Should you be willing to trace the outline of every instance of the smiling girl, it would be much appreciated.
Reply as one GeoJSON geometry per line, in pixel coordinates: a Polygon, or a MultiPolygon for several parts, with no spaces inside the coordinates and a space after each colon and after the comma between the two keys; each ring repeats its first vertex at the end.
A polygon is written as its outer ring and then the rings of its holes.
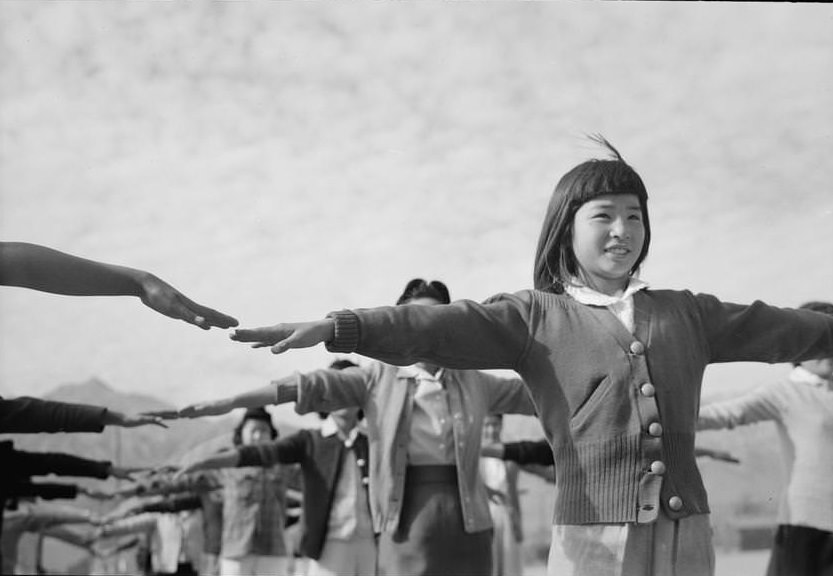
{"type": "Polygon", "coordinates": [[[514,369],[525,381],[552,449],[556,466],[556,500],[548,573],[553,575],[713,575],[714,557],[706,491],[695,462],[694,437],[703,374],[707,364],[738,361],[791,362],[833,355],[833,318],[812,311],[774,308],[757,301],[749,306],[721,302],[713,296],[683,291],[653,290],[635,276],[649,249],[650,235],[646,189],[639,175],[604,138],[597,138],[612,158],[586,161],[569,171],[557,184],[545,217],[535,260],[534,289],[498,295],[481,304],[463,300],[440,306],[405,306],[334,312],[324,320],[237,331],[232,339],[271,347],[275,353],[325,342],[333,352],[355,352],[397,365],[424,361],[455,369],[514,369]]]}

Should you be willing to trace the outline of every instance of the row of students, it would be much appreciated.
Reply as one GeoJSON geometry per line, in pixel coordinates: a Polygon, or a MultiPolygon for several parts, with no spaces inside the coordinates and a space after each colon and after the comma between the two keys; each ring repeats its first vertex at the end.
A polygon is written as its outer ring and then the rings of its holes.
{"type": "MultiPolygon", "coordinates": [[[[322,320],[234,331],[232,339],[281,352],[324,343],[331,352],[355,353],[403,367],[421,362],[460,372],[475,369],[513,369],[523,378],[554,454],[557,474],[555,512],[548,568],[551,575],[615,574],[713,575],[714,555],[706,492],[695,462],[694,443],[703,373],[708,364],[739,361],[794,362],[833,357],[833,317],[810,310],[778,308],[760,302],[744,305],[723,302],[711,295],[651,288],[636,275],[649,250],[651,235],[647,190],[640,176],[604,138],[597,139],[611,157],[587,161],[570,170],[557,184],[545,216],[535,257],[534,289],[496,296],[483,303],[464,301],[434,306],[404,306],[335,311],[322,320]]],[[[385,531],[393,527],[390,549],[412,558],[396,535],[400,516],[381,513],[404,510],[394,490],[406,482],[381,451],[375,463],[393,474],[374,488],[381,547],[386,545],[385,531]]],[[[324,398],[314,390],[331,390],[326,376],[312,374],[279,382],[275,400],[284,401],[306,385],[312,393],[300,392],[297,396],[302,411],[310,398],[324,398]]],[[[482,407],[487,387],[481,386],[466,403],[482,407]]],[[[397,564],[416,574],[426,560],[397,564]]],[[[463,517],[476,527],[480,516],[465,516],[470,510],[463,499],[463,517]]],[[[478,547],[461,545],[453,551],[457,557],[478,547]]],[[[469,573],[480,568],[472,558],[469,573]]],[[[387,371],[379,365],[375,380],[387,371]]],[[[379,552],[382,569],[387,558],[379,552]]]]}
{"type": "MultiPolygon", "coordinates": [[[[0,242],[0,285],[18,287],[71,296],[136,296],[149,308],[163,315],[190,323],[206,330],[212,327],[229,328],[237,325],[237,319],[195,302],[152,273],[138,269],[90,260],[35,244],[20,242],[0,242]]],[[[4,465],[0,477],[0,502],[4,511],[0,527],[4,543],[1,556],[4,574],[14,570],[14,550],[22,533],[67,522],[92,521],[87,511],[59,508],[46,503],[17,505],[19,500],[37,497],[42,499],[73,498],[80,493],[93,494],[88,489],[68,483],[38,482],[31,479],[48,474],[99,477],[126,477],[130,472],[108,462],[97,462],[66,454],[17,451],[9,440],[0,443],[0,461],[4,465]],[[10,524],[4,535],[5,520],[10,524]]],[[[0,433],[100,432],[107,426],[133,427],[149,425],[164,425],[158,417],[146,415],[131,415],[103,407],[22,397],[18,398],[0,398],[0,433]]],[[[54,533],[70,538],[67,531],[54,533]]]]}
{"type": "Polygon", "coordinates": [[[517,393],[498,392],[486,378],[470,379],[472,369],[512,369],[521,376],[554,453],[556,468],[556,508],[548,568],[550,574],[714,574],[714,557],[706,494],[695,462],[694,439],[703,372],[708,364],[733,361],[796,362],[833,357],[833,317],[815,311],[777,308],[758,302],[748,305],[725,303],[710,295],[651,288],[636,275],[650,248],[648,193],[640,176],[605,139],[598,138],[611,157],[587,161],[570,170],[558,183],[545,216],[535,258],[534,289],[498,295],[482,303],[436,299],[431,304],[337,311],[322,320],[234,331],[232,339],[279,352],[325,343],[332,352],[357,353],[382,361],[368,370],[348,369],[335,378],[327,371],[289,377],[275,383],[272,402],[297,401],[300,410],[335,409],[348,400],[362,405],[369,420],[371,509],[379,541],[380,572],[419,573],[443,565],[445,573],[482,572],[483,533],[490,527],[468,470],[477,453],[466,431],[487,412],[508,412],[490,404],[510,403],[517,393]],[[447,376],[449,419],[435,420],[429,407],[443,385],[437,382],[439,369],[447,376]],[[414,380],[425,390],[392,409],[388,403],[415,387],[391,384],[414,380]],[[451,506],[460,524],[440,529],[444,506],[451,506]],[[434,444],[450,433],[454,446],[434,444]],[[409,372],[396,367],[423,364],[409,372]],[[460,384],[457,394],[448,383],[460,384]]]}
{"type": "MultiPolygon", "coordinates": [[[[492,413],[534,414],[534,407],[520,378],[508,379],[477,371],[445,369],[422,362],[404,368],[376,362],[364,367],[348,367],[342,370],[327,369],[287,376],[259,389],[221,400],[188,406],[179,411],[180,418],[216,415],[235,409],[294,402],[298,414],[354,408],[363,410],[369,442],[369,468],[368,481],[372,528],[378,537],[376,574],[491,574],[492,568],[492,524],[488,495],[479,475],[481,432],[485,418],[492,413]]],[[[396,304],[402,307],[433,307],[451,302],[446,285],[417,279],[408,284],[396,304]]],[[[364,574],[364,566],[356,566],[356,572],[344,571],[343,565],[338,574],[364,574]]]]}

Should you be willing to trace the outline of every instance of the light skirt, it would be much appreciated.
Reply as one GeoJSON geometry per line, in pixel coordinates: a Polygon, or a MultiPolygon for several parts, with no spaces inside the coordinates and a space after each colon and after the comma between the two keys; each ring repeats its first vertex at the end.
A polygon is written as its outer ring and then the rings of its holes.
{"type": "Polygon", "coordinates": [[[553,529],[547,573],[552,576],[714,576],[714,553],[709,515],[696,515],[673,521],[661,512],[656,522],[649,524],[556,525],[553,529]]]}

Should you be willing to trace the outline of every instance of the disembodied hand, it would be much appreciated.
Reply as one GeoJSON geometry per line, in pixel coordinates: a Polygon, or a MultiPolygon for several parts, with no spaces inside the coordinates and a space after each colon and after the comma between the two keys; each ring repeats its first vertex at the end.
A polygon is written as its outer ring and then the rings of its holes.
{"type": "Polygon", "coordinates": [[[114,498],[117,495],[113,492],[110,492],[103,490],[96,489],[83,486],[79,486],[78,491],[83,494],[94,499],[101,500],[106,500],[114,498]]]}
{"type": "Polygon", "coordinates": [[[149,414],[129,415],[116,411],[108,409],[104,419],[105,425],[110,425],[130,428],[148,425],[155,425],[167,428],[160,417],[149,414]]]}
{"type": "Polygon", "coordinates": [[[312,322],[279,324],[273,326],[250,329],[237,329],[230,336],[233,341],[253,343],[252,348],[270,347],[273,354],[279,354],[293,348],[307,348],[334,339],[335,325],[331,318],[312,322]]]}
{"type": "Polygon", "coordinates": [[[143,303],[154,310],[169,317],[182,320],[206,330],[212,327],[227,328],[238,326],[238,321],[232,317],[194,302],[164,281],[152,274],[148,273],[141,280],[141,292],[140,297],[143,303]]]}

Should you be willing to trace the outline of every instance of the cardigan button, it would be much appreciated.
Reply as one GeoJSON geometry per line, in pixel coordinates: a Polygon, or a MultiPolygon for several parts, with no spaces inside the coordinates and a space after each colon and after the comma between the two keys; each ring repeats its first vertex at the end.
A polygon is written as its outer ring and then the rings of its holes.
{"type": "Polygon", "coordinates": [[[674,511],[678,511],[682,509],[683,505],[683,502],[681,498],[677,496],[674,496],[669,499],[668,504],[669,508],[674,511]]]}
{"type": "Polygon", "coordinates": [[[356,460],[357,465],[360,466],[364,466],[366,462],[364,459],[360,458],[356,460]]]}
{"type": "Polygon", "coordinates": [[[630,344],[630,350],[634,355],[639,356],[645,353],[645,345],[638,341],[635,341],[630,344]]]}
{"type": "Polygon", "coordinates": [[[369,483],[369,478],[367,477],[363,477],[362,480],[362,484],[364,485],[368,485],[369,483]]]}
{"type": "Polygon", "coordinates": [[[658,422],[652,422],[648,428],[648,432],[651,436],[658,437],[662,435],[663,431],[662,425],[658,422]]]}
{"type": "Polygon", "coordinates": [[[645,382],[640,387],[640,391],[643,396],[649,397],[653,397],[656,391],[654,385],[648,382],[645,382]]]}
{"type": "Polygon", "coordinates": [[[663,475],[666,471],[666,467],[663,462],[658,460],[651,463],[650,468],[650,472],[657,475],[663,475]]]}

